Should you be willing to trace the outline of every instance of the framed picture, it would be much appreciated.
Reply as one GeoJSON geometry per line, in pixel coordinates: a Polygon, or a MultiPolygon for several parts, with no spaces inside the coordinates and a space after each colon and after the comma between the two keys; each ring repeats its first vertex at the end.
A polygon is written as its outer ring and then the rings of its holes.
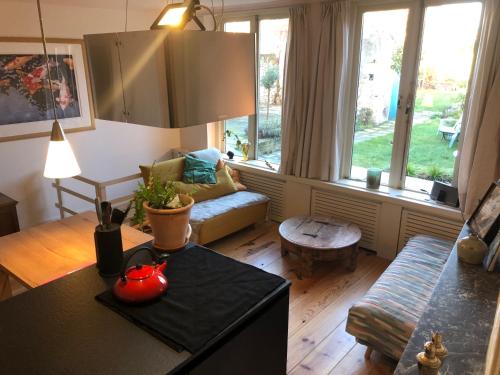
{"type": "Polygon", "coordinates": [[[500,228],[500,181],[492,183],[492,184],[469,220],[468,223],[472,230],[489,245],[500,228]]]}
{"type": "Polygon", "coordinates": [[[84,45],[82,40],[74,39],[47,39],[47,51],[49,59],[49,68],[46,67],[41,38],[1,38],[0,40],[0,141],[6,141],[45,136],[50,134],[55,110],[60,123],[66,132],[72,132],[94,129],[92,104],[90,88],[87,77],[88,73],[84,45]],[[55,109],[52,103],[49,86],[49,76],[52,84],[52,91],[55,101],[55,109]]]}
{"type": "Polygon", "coordinates": [[[491,272],[492,271],[494,270],[499,260],[500,250],[500,230],[499,230],[492,241],[489,247],[487,255],[484,260],[483,264],[485,269],[491,272]]]}

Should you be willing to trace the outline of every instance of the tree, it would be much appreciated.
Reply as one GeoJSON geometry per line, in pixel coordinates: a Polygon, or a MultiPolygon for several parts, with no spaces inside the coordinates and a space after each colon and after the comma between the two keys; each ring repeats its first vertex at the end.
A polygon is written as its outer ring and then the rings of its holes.
{"type": "Polygon", "coordinates": [[[261,86],[265,88],[267,91],[267,110],[266,119],[267,121],[269,117],[270,101],[270,96],[271,90],[277,81],[279,77],[279,71],[278,66],[270,66],[265,72],[262,78],[261,79],[261,86]]]}
{"type": "Polygon", "coordinates": [[[399,75],[401,74],[402,65],[403,53],[403,47],[399,47],[393,52],[392,59],[392,63],[390,67],[394,71],[399,75]]]}

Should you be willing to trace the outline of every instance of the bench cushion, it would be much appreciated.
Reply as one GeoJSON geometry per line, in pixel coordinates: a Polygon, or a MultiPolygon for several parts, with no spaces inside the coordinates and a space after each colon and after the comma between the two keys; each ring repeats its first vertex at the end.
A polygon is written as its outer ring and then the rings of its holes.
{"type": "Polygon", "coordinates": [[[353,306],[349,312],[346,329],[349,333],[356,337],[359,342],[370,346],[394,359],[399,360],[412,333],[430,298],[445,263],[453,247],[453,243],[445,240],[429,236],[419,235],[411,239],[392,263],[362,299],[353,306]]]}
{"type": "Polygon", "coordinates": [[[267,196],[259,193],[247,191],[241,191],[235,193],[197,203],[192,207],[190,222],[192,229],[191,241],[203,244],[210,242],[252,224],[266,219],[268,204],[270,200],[267,196]]]}

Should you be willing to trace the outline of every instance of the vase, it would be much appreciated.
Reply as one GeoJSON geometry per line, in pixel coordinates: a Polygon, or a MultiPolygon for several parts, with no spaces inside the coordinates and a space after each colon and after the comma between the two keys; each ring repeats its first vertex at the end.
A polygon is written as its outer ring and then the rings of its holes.
{"type": "Polygon", "coordinates": [[[488,246],[474,233],[459,240],[457,244],[457,252],[458,258],[462,261],[466,263],[473,264],[481,264],[488,250],[488,246]]]}
{"type": "Polygon", "coordinates": [[[184,206],[179,208],[171,209],[158,209],[150,208],[146,201],[143,205],[150,223],[154,237],[153,246],[159,250],[170,251],[176,250],[185,246],[188,242],[191,230],[189,223],[191,209],[194,204],[194,198],[184,194],[179,194],[179,198],[184,206]]]}

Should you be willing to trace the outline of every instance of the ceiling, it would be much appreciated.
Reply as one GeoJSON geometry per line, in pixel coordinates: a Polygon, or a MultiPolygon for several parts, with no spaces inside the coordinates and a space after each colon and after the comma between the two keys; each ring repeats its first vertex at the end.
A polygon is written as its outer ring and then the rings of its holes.
{"type": "MultiPolygon", "coordinates": [[[[127,0],[41,0],[42,6],[45,4],[58,4],[68,6],[77,6],[93,8],[112,8],[123,9],[127,0]]],[[[136,10],[157,10],[162,9],[165,4],[173,2],[181,2],[181,0],[128,0],[129,9],[136,10]]],[[[225,6],[232,7],[242,5],[247,5],[273,2],[269,0],[224,0],[225,6]]],[[[201,0],[201,3],[208,6],[211,6],[212,0],[201,0]]],[[[215,8],[220,6],[222,0],[213,0],[215,8]]],[[[36,0],[15,0],[33,4],[36,0]]]]}

